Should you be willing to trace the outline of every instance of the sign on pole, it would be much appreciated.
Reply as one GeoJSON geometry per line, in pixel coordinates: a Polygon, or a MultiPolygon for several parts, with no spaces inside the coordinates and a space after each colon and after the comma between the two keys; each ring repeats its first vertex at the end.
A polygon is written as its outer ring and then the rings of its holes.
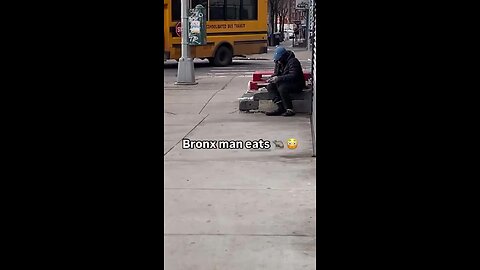
{"type": "Polygon", "coordinates": [[[190,14],[188,19],[189,23],[188,44],[193,46],[206,45],[206,21],[205,19],[206,15],[205,8],[201,5],[197,5],[195,8],[190,10],[190,14]]]}

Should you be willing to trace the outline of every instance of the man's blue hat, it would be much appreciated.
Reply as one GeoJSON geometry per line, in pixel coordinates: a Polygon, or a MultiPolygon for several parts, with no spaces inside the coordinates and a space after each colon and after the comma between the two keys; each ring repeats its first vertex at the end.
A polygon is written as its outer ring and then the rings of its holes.
{"type": "Polygon", "coordinates": [[[281,47],[277,47],[275,50],[273,57],[273,60],[276,61],[277,61],[287,52],[285,48],[281,47]]]}

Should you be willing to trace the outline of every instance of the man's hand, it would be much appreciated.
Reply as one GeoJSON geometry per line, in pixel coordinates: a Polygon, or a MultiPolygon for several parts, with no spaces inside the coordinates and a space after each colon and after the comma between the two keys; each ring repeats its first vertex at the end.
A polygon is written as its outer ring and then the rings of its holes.
{"type": "Polygon", "coordinates": [[[272,76],[274,77],[270,77],[267,81],[269,83],[277,83],[278,81],[278,76],[272,76]]]}

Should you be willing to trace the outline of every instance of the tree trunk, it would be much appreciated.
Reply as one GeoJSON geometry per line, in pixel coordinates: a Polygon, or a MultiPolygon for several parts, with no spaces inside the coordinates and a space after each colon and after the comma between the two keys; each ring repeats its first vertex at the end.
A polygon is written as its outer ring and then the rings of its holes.
{"type": "Polygon", "coordinates": [[[274,13],[274,30],[273,31],[274,33],[277,32],[277,18],[278,18],[276,13],[274,13]]]}
{"type": "Polygon", "coordinates": [[[274,16],[273,12],[271,12],[270,17],[270,33],[272,34],[274,31],[274,16]]]}
{"type": "Polygon", "coordinates": [[[285,17],[283,14],[280,19],[281,21],[281,29],[282,35],[284,33],[284,29],[285,17]]]}
{"type": "Polygon", "coordinates": [[[274,7],[273,11],[274,17],[274,32],[277,32],[277,26],[278,10],[278,2],[276,1],[275,0],[273,8],[274,7]]]}

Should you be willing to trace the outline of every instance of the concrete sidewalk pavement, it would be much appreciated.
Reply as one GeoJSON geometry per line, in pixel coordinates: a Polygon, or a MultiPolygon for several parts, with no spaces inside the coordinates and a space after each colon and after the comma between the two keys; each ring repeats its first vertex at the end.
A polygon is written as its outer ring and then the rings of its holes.
{"type": "MultiPolygon", "coordinates": [[[[282,45],[279,45],[284,47],[288,50],[290,50],[294,52],[296,57],[300,60],[308,60],[310,61],[312,57],[312,51],[308,51],[306,48],[300,47],[294,47],[281,44],[282,45]]],[[[267,53],[265,54],[257,54],[247,55],[246,58],[242,58],[242,59],[253,60],[272,60],[274,52],[274,51],[276,47],[268,47],[267,53]]]]}
{"type": "Polygon", "coordinates": [[[315,195],[316,191],[315,160],[312,156],[312,143],[309,116],[299,114],[294,117],[268,117],[263,114],[243,113],[238,112],[238,98],[244,93],[249,77],[203,78],[194,86],[165,85],[164,94],[165,100],[164,123],[165,133],[164,162],[165,173],[164,192],[164,242],[165,270],[196,270],[227,269],[231,270],[262,269],[290,270],[295,269],[315,269],[316,237],[315,195]],[[286,148],[274,148],[265,150],[231,149],[182,149],[182,138],[193,140],[282,140],[286,148]],[[287,138],[295,138],[299,141],[298,149],[286,149],[287,138]]]}

